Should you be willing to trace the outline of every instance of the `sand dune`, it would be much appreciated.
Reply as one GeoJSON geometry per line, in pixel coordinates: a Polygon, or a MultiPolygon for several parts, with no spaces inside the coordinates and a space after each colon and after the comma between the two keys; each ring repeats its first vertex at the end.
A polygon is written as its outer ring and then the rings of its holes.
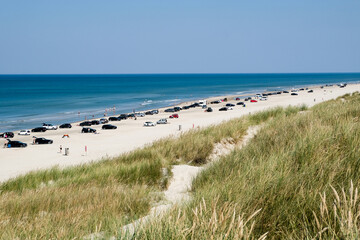
{"type": "MultiPolygon", "coordinates": [[[[14,149],[0,148],[0,181],[4,181],[33,170],[49,168],[55,166],[61,167],[85,163],[100,160],[103,158],[116,156],[120,154],[151,143],[155,140],[171,135],[177,135],[194,127],[204,127],[247,114],[267,109],[272,107],[304,104],[311,106],[317,103],[338,97],[342,95],[360,90],[360,84],[351,84],[344,88],[340,88],[337,86],[321,88],[314,88],[314,93],[307,93],[307,91],[300,91],[298,96],[292,96],[289,94],[285,94],[270,96],[268,100],[255,103],[246,102],[246,107],[239,106],[235,106],[234,109],[226,112],[219,112],[218,109],[226,104],[225,103],[209,105],[215,110],[209,114],[200,108],[185,110],[179,112],[179,119],[170,119],[168,125],[158,125],[154,127],[143,127],[144,121],[156,121],[162,118],[168,117],[171,113],[165,113],[162,108],[159,114],[150,116],[141,117],[136,120],[130,119],[119,122],[110,122],[119,127],[115,130],[101,130],[101,125],[93,126],[100,134],[80,134],[82,127],[73,124],[73,129],[59,129],[55,131],[48,131],[44,133],[33,133],[29,136],[15,136],[13,140],[19,140],[29,144],[27,148],[23,149],[14,149]],[[55,144],[49,145],[32,145],[33,136],[49,138],[53,140],[55,144]],[[63,156],[64,148],[69,148],[70,154],[67,156],[63,156]],[[63,152],[59,154],[59,147],[61,144],[63,148],[63,152]],[[63,134],[68,134],[71,138],[62,138],[63,134]],[[179,125],[183,127],[179,132],[179,125]],[[87,148],[87,154],[85,151],[85,145],[87,148]]],[[[230,102],[235,103],[233,96],[227,96],[230,102]]],[[[0,142],[3,146],[5,140],[1,138],[0,142]]]]}

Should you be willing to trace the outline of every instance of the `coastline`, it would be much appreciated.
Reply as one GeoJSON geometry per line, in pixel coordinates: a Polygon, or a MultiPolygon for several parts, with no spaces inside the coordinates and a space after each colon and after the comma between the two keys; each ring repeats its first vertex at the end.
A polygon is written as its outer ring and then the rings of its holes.
{"type": "MultiPolygon", "coordinates": [[[[269,96],[268,101],[260,101],[256,103],[246,103],[247,107],[235,106],[233,111],[221,112],[217,110],[225,104],[209,104],[215,111],[211,113],[206,113],[200,108],[185,110],[178,112],[180,119],[170,119],[170,124],[147,128],[142,126],[145,121],[157,121],[158,119],[168,117],[172,113],[163,113],[167,107],[159,108],[160,113],[156,115],[147,115],[136,120],[130,119],[118,122],[112,122],[110,123],[119,127],[115,130],[101,130],[101,125],[93,126],[100,134],[80,134],[82,127],[76,126],[81,121],[73,123],[73,128],[69,129],[59,129],[55,131],[48,131],[44,133],[33,133],[29,136],[18,136],[16,131],[16,136],[12,139],[22,141],[29,144],[27,148],[23,149],[10,149],[0,148],[0,181],[5,181],[11,178],[39,169],[44,169],[56,166],[63,167],[97,161],[106,158],[116,157],[121,154],[152,143],[152,142],[168,136],[176,136],[194,127],[204,127],[242,116],[250,113],[268,109],[273,107],[304,104],[311,106],[320,102],[332,99],[342,95],[360,90],[360,84],[356,83],[350,83],[344,88],[340,88],[336,85],[329,87],[320,88],[320,85],[308,87],[314,90],[314,93],[308,93],[304,91],[299,92],[299,96],[293,96],[286,94],[269,96]],[[54,144],[50,145],[31,145],[33,135],[40,137],[44,137],[54,140],[54,144]],[[63,148],[69,148],[70,153],[68,157],[59,153],[59,147],[61,144],[63,148]],[[67,139],[62,138],[63,134],[69,134],[71,138],[67,139]],[[179,131],[179,125],[181,125],[181,131],[179,131]],[[87,150],[85,153],[85,146],[87,150]]],[[[228,103],[234,103],[234,97],[246,97],[250,94],[238,95],[215,96],[207,98],[208,102],[222,98],[228,98],[228,103]]],[[[181,106],[186,105],[192,102],[187,101],[174,106],[181,106]]],[[[0,143],[3,144],[5,140],[1,138],[0,143]]]]}

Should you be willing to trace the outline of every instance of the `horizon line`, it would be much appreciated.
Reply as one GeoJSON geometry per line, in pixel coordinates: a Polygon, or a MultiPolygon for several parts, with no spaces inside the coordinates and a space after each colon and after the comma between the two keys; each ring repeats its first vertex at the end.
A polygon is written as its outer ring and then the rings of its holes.
{"type": "Polygon", "coordinates": [[[233,72],[235,73],[6,73],[4,74],[0,73],[0,76],[19,75],[223,75],[240,74],[238,75],[245,74],[349,74],[360,73],[360,72],[279,72],[257,73],[253,72],[243,73],[239,73],[233,72]]]}

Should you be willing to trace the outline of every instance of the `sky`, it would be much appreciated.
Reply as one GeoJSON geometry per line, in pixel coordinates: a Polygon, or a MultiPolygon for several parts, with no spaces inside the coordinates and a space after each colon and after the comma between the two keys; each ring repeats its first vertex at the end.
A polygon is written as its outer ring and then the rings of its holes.
{"type": "Polygon", "coordinates": [[[86,74],[147,73],[292,73],[315,72],[360,72],[360,0],[254,0],[250,1],[232,0],[215,1],[211,0],[133,0],[129,1],[115,0],[100,1],[96,0],[22,0],[0,0],[0,74],[86,74]]]}

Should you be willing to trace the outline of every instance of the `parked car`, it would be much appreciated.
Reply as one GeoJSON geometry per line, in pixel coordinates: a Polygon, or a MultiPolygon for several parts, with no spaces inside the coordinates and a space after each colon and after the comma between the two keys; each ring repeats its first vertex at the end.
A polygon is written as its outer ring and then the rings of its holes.
{"type": "Polygon", "coordinates": [[[253,99],[251,100],[249,101],[251,102],[256,102],[258,101],[253,99]]]}
{"type": "Polygon", "coordinates": [[[177,114],[172,114],[172,115],[168,117],[170,118],[179,118],[179,115],[177,114]]]}
{"type": "Polygon", "coordinates": [[[91,126],[92,125],[90,121],[85,121],[83,122],[82,122],[78,125],[83,126],[91,126]]]}
{"type": "Polygon", "coordinates": [[[92,128],[84,128],[86,127],[82,128],[81,134],[82,133],[96,133],[96,130],[92,128]]]}
{"type": "Polygon", "coordinates": [[[135,116],[135,114],[133,112],[132,114],[128,114],[127,117],[130,118],[134,118],[135,116]]]}
{"type": "Polygon", "coordinates": [[[145,117],[145,114],[140,112],[134,114],[136,115],[134,116],[139,117],[145,117]]]}
{"type": "Polygon", "coordinates": [[[167,124],[167,122],[168,124],[167,119],[163,119],[165,118],[159,120],[158,119],[157,124],[167,124]]]}
{"type": "Polygon", "coordinates": [[[42,138],[36,138],[34,142],[34,144],[52,144],[53,142],[53,140],[42,138]]]}
{"type": "Polygon", "coordinates": [[[175,112],[177,112],[183,109],[180,107],[174,107],[175,112]]]}
{"type": "Polygon", "coordinates": [[[233,110],[233,107],[227,107],[227,110],[233,110]]]}
{"type": "Polygon", "coordinates": [[[98,120],[92,120],[91,123],[91,125],[99,125],[100,123],[100,121],[98,120]]]}
{"type": "Polygon", "coordinates": [[[235,105],[236,104],[228,103],[225,105],[228,107],[234,107],[235,105]]]}
{"type": "Polygon", "coordinates": [[[145,121],[144,126],[148,127],[149,126],[156,126],[156,123],[152,122],[146,122],[145,121]]]}
{"type": "Polygon", "coordinates": [[[303,88],[298,89],[301,91],[302,91],[306,90],[303,88]]]}
{"type": "Polygon", "coordinates": [[[213,109],[210,107],[209,107],[204,111],[207,112],[213,112],[213,109]]]}
{"type": "Polygon", "coordinates": [[[309,90],[308,93],[313,93],[313,90],[309,90]]]}
{"type": "Polygon", "coordinates": [[[158,114],[159,112],[160,111],[156,109],[151,111],[153,114],[158,114]]]}
{"type": "Polygon", "coordinates": [[[5,138],[13,138],[14,137],[14,133],[12,132],[5,132],[1,134],[0,133],[0,137],[5,138]]]}
{"type": "Polygon", "coordinates": [[[46,132],[47,129],[44,127],[39,127],[32,129],[31,132],[46,132]]]}
{"type": "Polygon", "coordinates": [[[220,100],[216,100],[216,101],[209,102],[212,104],[218,104],[222,102],[220,100]]]}
{"type": "Polygon", "coordinates": [[[69,123],[65,123],[61,125],[60,124],[59,128],[72,128],[72,125],[69,123]]]}
{"type": "Polygon", "coordinates": [[[220,111],[227,111],[229,109],[227,107],[223,107],[218,110],[220,111]]]}
{"type": "Polygon", "coordinates": [[[261,101],[266,101],[267,99],[267,97],[262,97],[258,99],[261,101]]]}
{"type": "Polygon", "coordinates": [[[102,118],[98,121],[100,121],[100,124],[104,124],[109,122],[107,119],[103,118],[102,118]]]}
{"type": "Polygon", "coordinates": [[[167,109],[163,112],[175,112],[175,109],[173,108],[168,108],[170,109],[167,109]]]}
{"type": "Polygon", "coordinates": [[[115,126],[110,124],[106,124],[102,126],[103,131],[104,130],[109,129],[117,129],[117,126],[115,126]]]}
{"type": "Polygon", "coordinates": [[[190,106],[184,106],[181,108],[185,110],[190,109],[190,106]]]}
{"type": "Polygon", "coordinates": [[[294,92],[292,93],[290,94],[294,96],[295,96],[299,95],[298,94],[294,92]]]}
{"type": "Polygon", "coordinates": [[[112,121],[120,121],[122,120],[118,117],[109,117],[109,119],[107,120],[112,121]]]}
{"type": "Polygon", "coordinates": [[[146,113],[145,111],[145,115],[151,115],[155,114],[151,111],[147,111],[146,113]]]}
{"type": "Polygon", "coordinates": [[[239,102],[235,105],[244,105],[244,102],[239,102]]]}
{"type": "Polygon", "coordinates": [[[128,115],[126,114],[121,114],[118,118],[121,120],[126,120],[128,117],[128,115]]]}
{"type": "Polygon", "coordinates": [[[237,101],[240,100],[239,96],[238,98],[237,96],[235,100],[237,101]]]}
{"type": "Polygon", "coordinates": [[[30,135],[31,131],[29,130],[20,130],[18,134],[19,135],[30,135]]]}
{"type": "Polygon", "coordinates": [[[283,91],[283,93],[289,93],[289,91],[283,91]]]}
{"type": "Polygon", "coordinates": [[[22,148],[27,147],[27,144],[20,141],[13,141],[8,139],[8,143],[5,145],[9,148],[22,148]]]}
{"type": "Polygon", "coordinates": [[[57,126],[55,126],[51,124],[43,123],[43,127],[44,127],[48,130],[57,130],[57,126]]]}

